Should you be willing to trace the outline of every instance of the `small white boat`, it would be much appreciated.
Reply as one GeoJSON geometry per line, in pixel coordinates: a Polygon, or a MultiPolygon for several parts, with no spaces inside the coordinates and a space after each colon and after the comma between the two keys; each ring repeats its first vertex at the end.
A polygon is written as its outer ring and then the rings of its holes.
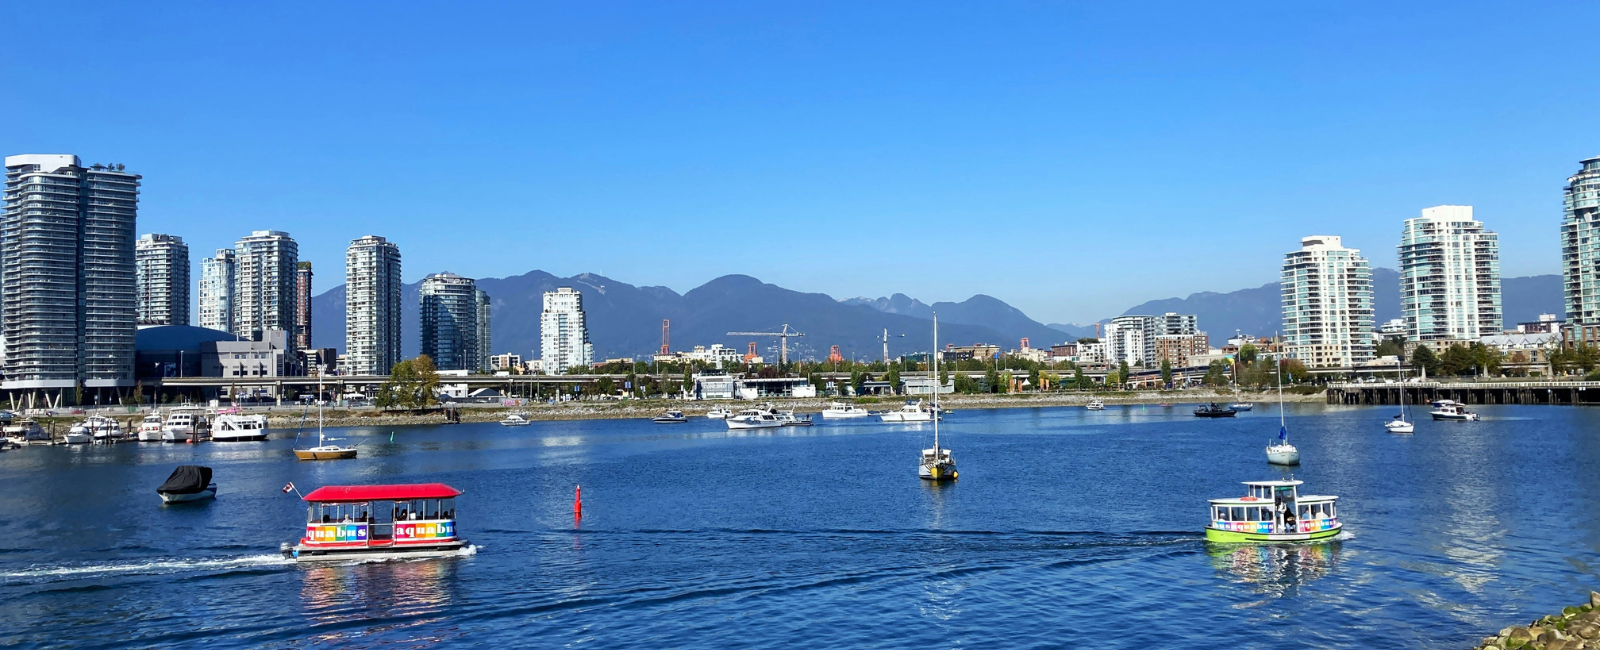
{"type": "Polygon", "coordinates": [[[87,432],[96,444],[110,444],[125,439],[125,435],[119,422],[112,418],[98,415],[91,415],[82,422],[87,432]]]}
{"type": "Polygon", "coordinates": [[[652,421],[656,423],[687,423],[688,419],[681,411],[673,410],[669,410],[653,418],[652,421]]]}
{"type": "Polygon", "coordinates": [[[525,426],[532,423],[525,414],[521,412],[515,412],[508,415],[499,422],[502,426],[525,426]]]}
{"type": "MultiPolygon", "coordinates": [[[[918,475],[919,479],[937,482],[944,481],[952,481],[958,479],[959,475],[951,450],[941,445],[939,427],[940,418],[934,415],[940,412],[938,405],[938,390],[933,392],[933,403],[927,411],[933,424],[933,447],[921,450],[919,457],[918,475]]],[[[938,331],[937,314],[933,313],[933,349],[938,350],[938,331]]],[[[933,368],[933,376],[938,377],[938,355],[934,355],[933,368]]],[[[919,411],[922,404],[920,400],[915,404],[919,411]]]]}
{"type": "Polygon", "coordinates": [[[213,471],[209,467],[190,465],[184,465],[177,468],[157,490],[164,503],[191,502],[215,498],[217,490],[217,484],[211,481],[213,471]]]}
{"type": "MultiPolygon", "coordinates": [[[[1279,401],[1280,419],[1280,432],[1276,443],[1270,443],[1265,449],[1269,464],[1291,466],[1300,464],[1300,454],[1297,448],[1288,442],[1285,409],[1282,393],[1282,375],[1281,367],[1277,373],[1277,385],[1279,401]]],[[[1235,403],[1235,408],[1239,405],[1235,403]]]]}
{"type": "Polygon", "coordinates": [[[1230,404],[1229,408],[1237,412],[1248,412],[1253,410],[1253,403],[1238,402],[1230,404]]]}
{"type": "Polygon", "coordinates": [[[268,425],[266,417],[262,415],[223,414],[218,416],[212,421],[211,440],[218,442],[247,441],[259,441],[268,439],[268,425]]]}
{"type": "Polygon", "coordinates": [[[849,419],[869,417],[872,413],[853,404],[842,402],[832,402],[827,410],[822,411],[822,417],[825,419],[849,419]]]}
{"type": "Polygon", "coordinates": [[[882,422],[928,422],[934,420],[934,409],[920,400],[913,402],[909,400],[898,411],[890,411],[878,414],[882,422]]]}
{"type": "Polygon", "coordinates": [[[799,417],[791,410],[785,410],[781,411],[775,411],[774,414],[782,426],[812,426],[813,423],[809,415],[803,417],[799,417]]]}
{"type": "Polygon", "coordinates": [[[721,420],[725,420],[735,416],[735,412],[731,409],[718,407],[710,409],[706,414],[707,419],[721,420]]]}
{"type": "Polygon", "coordinates": [[[63,438],[64,443],[70,445],[88,444],[92,442],[92,436],[88,433],[80,431],[78,432],[69,431],[63,438]]]}
{"type": "Polygon", "coordinates": [[[1406,419],[1406,392],[1403,386],[1400,391],[1401,395],[1400,413],[1395,415],[1393,419],[1385,424],[1385,429],[1391,433],[1404,434],[1409,434],[1414,432],[1414,424],[1406,419]]]}
{"type": "Polygon", "coordinates": [[[1435,420],[1458,421],[1475,421],[1479,419],[1478,414],[1468,411],[1463,404],[1450,400],[1441,400],[1434,403],[1436,407],[1431,413],[1431,417],[1435,420]]]}
{"type": "Polygon", "coordinates": [[[158,410],[154,410],[142,419],[137,435],[138,441],[145,442],[160,442],[162,438],[164,419],[158,410]]]}
{"type": "Polygon", "coordinates": [[[1093,399],[1084,407],[1088,410],[1093,411],[1103,411],[1106,407],[1104,403],[1098,399],[1093,399]]]}
{"type": "Polygon", "coordinates": [[[771,413],[762,409],[746,409],[741,411],[736,415],[725,420],[726,425],[730,430],[741,429],[752,429],[775,428],[781,427],[782,423],[771,413]]]}

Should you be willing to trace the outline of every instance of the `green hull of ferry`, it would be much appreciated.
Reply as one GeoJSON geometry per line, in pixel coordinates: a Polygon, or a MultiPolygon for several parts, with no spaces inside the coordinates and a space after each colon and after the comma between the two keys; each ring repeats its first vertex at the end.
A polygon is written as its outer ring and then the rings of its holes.
{"type": "Polygon", "coordinates": [[[1341,532],[1341,527],[1309,533],[1252,533],[1223,530],[1207,527],[1205,533],[1207,542],[1226,543],[1298,542],[1319,541],[1333,538],[1341,532]]]}

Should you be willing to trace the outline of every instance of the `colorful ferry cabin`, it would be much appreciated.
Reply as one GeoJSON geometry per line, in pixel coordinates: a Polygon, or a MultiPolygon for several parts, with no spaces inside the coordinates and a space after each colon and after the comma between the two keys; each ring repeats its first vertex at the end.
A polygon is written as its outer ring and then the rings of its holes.
{"type": "Polygon", "coordinates": [[[1341,525],[1337,517],[1336,496],[1298,495],[1298,487],[1304,482],[1297,480],[1245,482],[1247,493],[1244,497],[1210,500],[1210,523],[1206,529],[1206,540],[1214,542],[1286,542],[1320,540],[1334,537],[1341,531],[1341,525]]]}
{"type": "Polygon", "coordinates": [[[377,559],[435,557],[456,554],[468,548],[467,541],[458,537],[456,526],[456,499],[462,492],[444,483],[355,486],[325,486],[304,495],[303,500],[308,503],[304,535],[294,546],[286,543],[279,547],[285,556],[300,561],[334,561],[354,559],[377,559]]]}

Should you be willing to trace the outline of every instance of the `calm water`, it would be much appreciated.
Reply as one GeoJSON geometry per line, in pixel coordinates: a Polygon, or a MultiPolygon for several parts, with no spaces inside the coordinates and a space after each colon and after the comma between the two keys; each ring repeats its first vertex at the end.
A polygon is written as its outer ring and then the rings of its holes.
{"type": "Polygon", "coordinates": [[[143,647],[203,643],[208,647],[419,647],[439,645],[640,647],[1015,647],[1459,648],[1514,620],[1549,613],[1600,586],[1600,409],[1485,405],[1482,423],[1419,423],[1414,437],[1386,434],[1387,409],[1292,406],[1288,426],[1306,461],[1295,473],[1311,492],[1339,494],[1347,533],[1337,543],[1284,547],[1210,547],[1202,540],[1206,498],[1242,495],[1240,481],[1289,475],[1265,464],[1262,447],[1277,430],[1276,412],[1265,407],[1234,420],[1196,420],[1186,408],[1032,409],[957,412],[943,426],[961,469],[960,483],[936,487],[915,478],[915,452],[932,438],[928,426],[852,423],[740,435],[703,419],[684,425],[615,421],[393,428],[349,430],[364,448],[360,460],[322,463],[295,462],[288,438],[255,443],[21,449],[1,453],[0,644],[9,647],[143,647]],[[442,481],[460,488],[461,531],[482,549],[472,558],[308,568],[283,564],[275,548],[298,535],[304,509],[280,488],[291,480],[303,490],[325,484],[442,481]],[[214,503],[163,507],[153,491],[175,464],[212,465],[222,492],[214,503]],[[575,525],[570,506],[574,484],[582,483],[586,516],[575,525]]]}

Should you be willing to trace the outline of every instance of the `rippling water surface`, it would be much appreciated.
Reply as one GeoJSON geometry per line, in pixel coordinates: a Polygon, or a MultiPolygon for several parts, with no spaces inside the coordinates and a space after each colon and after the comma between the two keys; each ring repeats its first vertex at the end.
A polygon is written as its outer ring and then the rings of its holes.
{"type": "Polygon", "coordinates": [[[1293,473],[1310,492],[1339,494],[1346,535],[1320,545],[1224,547],[1204,543],[1205,499],[1243,494],[1239,482],[1289,476],[1265,463],[1262,448],[1277,431],[1276,411],[1265,406],[1232,420],[1196,420],[1186,408],[1030,409],[957,412],[942,426],[962,472],[959,484],[933,486],[915,478],[916,451],[932,439],[928,426],[852,422],[770,432],[728,432],[720,421],[661,426],[645,421],[552,422],[511,429],[493,424],[348,430],[363,448],[358,460],[306,464],[292,458],[288,437],[259,443],[30,448],[0,453],[0,644],[9,647],[144,647],[203,643],[207,647],[421,647],[439,645],[640,647],[1010,647],[1457,648],[1510,623],[1577,602],[1600,581],[1593,566],[1600,560],[1600,411],[1574,407],[1483,406],[1481,423],[1420,422],[1412,437],[1385,433],[1386,409],[1291,405],[1288,427],[1305,460],[1293,473]],[[302,490],[326,484],[441,481],[460,488],[460,530],[480,548],[475,556],[444,560],[309,567],[286,565],[275,550],[298,535],[304,509],[280,488],[291,479],[302,490]],[[215,502],[163,507],[153,490],[177,464],[211,465],[221,490],[215,502]],[[573,521],[573,485],[582,483],[586,515],[573,521]]]}

